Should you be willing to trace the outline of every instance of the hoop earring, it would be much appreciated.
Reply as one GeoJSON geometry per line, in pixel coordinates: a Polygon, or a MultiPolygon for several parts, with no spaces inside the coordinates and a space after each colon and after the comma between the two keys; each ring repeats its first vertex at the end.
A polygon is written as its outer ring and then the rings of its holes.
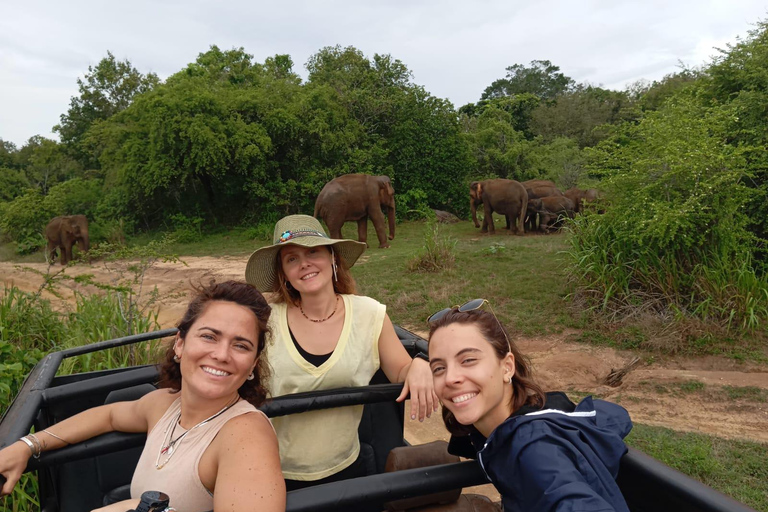
{"type": "Polygon", "coordinates": [[[332,259],[332,268],[334,277],[334,281],[338,282],[337,271],[337,266],[335,258],[335,255],[333,247],[331,247],[332,259]]]}
{"type": "Polygon", "coordinates": [[[180,364],[180,357],[178,355],[174,355],[173,357],[173,361],[178,364],[179,362],[180,364]]]}
{"type": "Polygon", "coordinates": [[[247,378],[248,381],[252,381],[255,377],[254,373],[252,371],[247,378]]]}

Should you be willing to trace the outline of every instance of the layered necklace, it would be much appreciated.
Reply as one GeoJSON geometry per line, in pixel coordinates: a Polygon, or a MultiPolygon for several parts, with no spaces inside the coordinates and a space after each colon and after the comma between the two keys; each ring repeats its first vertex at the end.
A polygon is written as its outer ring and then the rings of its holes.
{"type": "Polygon", "coordinates": [[[179,435],[176,439],[173,439],[176,425],[180,423],[181,409],[172,422],[172,423],[166,426],[164,433],[165,437],[161,449],[158,454],[155,465],[156,469],[160,470],[167,464],[184,438],[192,431],[208,423],[225,412],[240,400],[240,396],[238,395],[220,411],[198,423],[179,435]],[[165,458],[161,462],[161,457],[165,458]]]}
{"type": "Polygon", "coordinates": [[[337,312],[340,297],[339,294],[336,294],[336,298],[335,305],[333,310],[327,317],[319,319],[313,319],[307,316],[303,310],[301,302],[299,302],[299,308],[301,313],[304,317],[312,322],[317,323],[325,322],[331,318],[337,312]]]}

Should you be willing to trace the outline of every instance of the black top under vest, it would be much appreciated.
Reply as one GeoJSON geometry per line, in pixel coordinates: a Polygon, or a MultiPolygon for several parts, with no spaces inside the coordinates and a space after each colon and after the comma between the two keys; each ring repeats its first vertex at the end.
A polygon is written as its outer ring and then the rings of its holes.
{"type": "Polygon", "coordinates": [[[318,367],[328,360],[334,352],[332,351],[329,353],[320,355],[312,354],[303,349],[297,341],[292,331],[289,326],[289,332],[292,340],[296,348],[302,357],[308,362],[314,366],[318,367]]]}

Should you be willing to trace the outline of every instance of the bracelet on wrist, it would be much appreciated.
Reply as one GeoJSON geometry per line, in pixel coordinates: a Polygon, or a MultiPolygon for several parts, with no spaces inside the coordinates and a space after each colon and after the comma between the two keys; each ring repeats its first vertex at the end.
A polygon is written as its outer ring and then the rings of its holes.
{"type": "Polygon", "coordinates": [[[39,459],[42,450],[39,442],[34,436],[30,434],[19,439],[30,447],[31,454],[35,459],[39,459]],[[34,438],[35,442],[34,442],[29,438],[34,438]]]}

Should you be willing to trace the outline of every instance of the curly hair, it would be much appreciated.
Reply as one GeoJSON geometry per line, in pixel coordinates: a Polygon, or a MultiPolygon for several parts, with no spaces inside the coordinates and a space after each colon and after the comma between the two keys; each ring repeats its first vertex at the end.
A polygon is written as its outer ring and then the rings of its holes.
{"type": "MultiPolygon", "coordinates": [[[[287,279],[283,270],[280,256],[278,252],[278,256],[275,260],[277,275],[271,291],[274,293],[270,300],[275,303],[288,303],[297,306],[300,302],[300,293],[291,286],[287,279]]],[[[357,294],[357,290],[356,283],[344,259],[339,256],[339,253],[334,251],[333,256],[336,262],[337,270],[336,274],[338,278],[333,281],[334,291],[339,294],[357,294]]],[[[326,247],[330,253],[330,248],[326,247]]]]}
{"type": "MultiPolygon", "coordinates": [[[[505,329],[492,313],[478,309],[464,312],[454,309],[441,318],[431,324],[429,336],[430,341],[437,329],[455,323],[476,325],[484,338],[493,348],[496,356],[500,361],[511,351],[514,357],[515,365],[515,371],[511,382],[513,389],[511,404],[511,410],[515,411],[524,405],[532,405],[543,407],[545,400],[545,394],[541,387],[534,381],[529,360],[522,354],[517,346],[509,337],[505,329]]],[[[455,435],[463,436],[476,431],[474,425],[462,425],[446,407],[442,407],[442,417],[448,431],[455,435]]]]}
{"type": "MultiPolygon", "coordinates": [[[[268,324],[271,309],[264,297],[255,287],[244,282],[232,280],[220,283],[212,282],[205,286],[194,287],[197,293],[188,306],[184,315],[178,324],[179,336],[185,339],[191,327],[204,311],[211,301],[228,301],[248,308],[256,317],[258,330],[257,353],[259,360],[253,372],[255,378],[246,381],[237,391],[241,397],[257,407],[263,404],[269,392],[264,385],[269,376],[269,367],[265,356],[266,338],[269,331],[268,324]]],[[[161,364],[159,387],[171,389],[175,392],[179,392],[182,386],[181,365],[174,360],[174,345],[170,344],[161,364]]]]}

